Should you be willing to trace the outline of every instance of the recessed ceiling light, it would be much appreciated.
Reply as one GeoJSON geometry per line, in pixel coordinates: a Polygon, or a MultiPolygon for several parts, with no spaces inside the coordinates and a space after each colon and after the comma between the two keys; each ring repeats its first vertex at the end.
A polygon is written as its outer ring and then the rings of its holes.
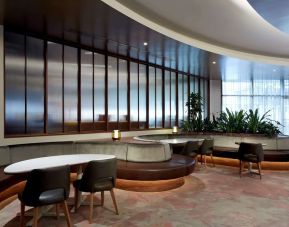
{"type": "Polygon", "coordinates": [[[143,45],[146,46],[149,44],[146,42],[144,42],[143,45]]]}
{"type": "Polygon", "coordinates": [[[212,64],[216,64],[216,61],[213,61],[212,64]]]}
{"type": "Polygon", "coordinates": [[[276,72],[276,69],[273,69],[273,72],[276,72]]]}

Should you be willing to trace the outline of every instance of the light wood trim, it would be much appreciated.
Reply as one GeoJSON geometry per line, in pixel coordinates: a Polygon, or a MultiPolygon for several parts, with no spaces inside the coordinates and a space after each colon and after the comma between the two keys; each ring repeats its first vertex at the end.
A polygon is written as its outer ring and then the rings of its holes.
{"type": "Polygon", "coordinates": [[[177,188],[183,185],[185,181],[183,177],[179,178],[166,180],[146,181],[132,180],[121,179],[117,179],[116,184],[116,188],[117,188],[130,191],[147,192],[155,192],[164,191],[177,188]]]}
{"type": "Polygon", "coordinates": [[[66,220],[67,224],[68,227],[72,227],[70,216],[70,215],[67,204],[66,200],[64,200],[63,203],[63,207],[66,220]]]}
{"type": "Polygon", "coordinates": [[[39,207],[35,207],[33,211],[33,223],[32,227],[37,227],[38,217],[39,211],[39,207]]]}
{"type": "Polygon", "coordinates": [[[21,202],[20,208],[21,206],[20,211],[21,209],[20,214],[20,226],[23,227],[24,227],[24,220],[25,208],[25,204],[21,202]]]}
{"type": "Polygon", "coordinates": [[[104,204],[104,191],[101,191],[101,206],[105,205],[104,204]]]}
{"type": "Polygon", "coordinates": [[[93,195],[95,194],[91,193],[90,194],[90,205],[89,220],[90,225],[91,224],[93,219],[93,195]]]}
{"type": "Polygon", "coordinates": [[[116,211],[116,214],[119,215],[119,214],[116,201],[113,188],[110,190],[111,197],[113,201],[114,206],[116,211]]]}

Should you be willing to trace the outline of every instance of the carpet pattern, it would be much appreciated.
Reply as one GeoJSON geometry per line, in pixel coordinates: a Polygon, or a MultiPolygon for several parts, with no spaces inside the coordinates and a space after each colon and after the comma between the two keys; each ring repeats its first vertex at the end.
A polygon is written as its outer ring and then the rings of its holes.
{"type": "MultiPolygon", "coordinates": [[[[77,227],[96,226],[133,226],[167,227],[206,226],[222,227],[231,226],[263,226],[273,226],[284,227],[289,226],[289,171],[265,171],[261,181],[258,176],[254,177],[245,174],[242,178],[239,178],[238,169],[234,167],[216,166],[215,168],[199,169],[186,178],[186,183],[181,188],[163,192],[132,192],[120,190],[115,190],[116,197],[120,213],[120,215],[115,215],[113,205],[109,193],[105,193],[104,207],[96,206],[94,210],[94,223],[90,225],[87,221],[89,206],[81,206],[76,214],[71,212],[72,223],[77,227]]],[[[20,209],[19,201],[15,201],[0,211],[0,226],[10,227],[19,225],[19,217],[14,216],[20,209]]],[[[60,217],[58,221],[53,217],[42,217],[39,222],[39,226],[52,227],[66,226],[65,217],[60,217]]],[[[100,198],[99,193],[95,197],[100,198]]]]}

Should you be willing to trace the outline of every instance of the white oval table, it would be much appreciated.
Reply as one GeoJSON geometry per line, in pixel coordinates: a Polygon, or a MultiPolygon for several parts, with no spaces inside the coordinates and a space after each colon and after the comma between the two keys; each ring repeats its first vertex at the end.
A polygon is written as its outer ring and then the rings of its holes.
{"type": "Polygon", "coordinates": [[[34,169],[42,169],[61,166],[66,165],[79,165],[87,163],[90,161],[95,160],[102,160],[115,158],[116,156],[112,155],[102,154],[74,154],[70,155],[62,155],[43,157],[32,159],[30,159],[14,163],[8,166],[3,170],[7,174],[16,174],[29,172],[33,170],[34,169]]]}

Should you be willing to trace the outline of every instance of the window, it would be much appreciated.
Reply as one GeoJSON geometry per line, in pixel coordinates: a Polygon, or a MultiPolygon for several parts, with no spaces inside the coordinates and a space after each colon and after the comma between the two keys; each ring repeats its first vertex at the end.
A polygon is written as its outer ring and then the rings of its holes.
{"type": "Polygon", "coordinates": [[[63,80],[62,75],[63,71],[62,56],[62,45],[55,43],[51,42],[47,42],[47,110],[48,114],[47,119],[48,123],[47,128],[48,133],[58,133],[63,132],[63,87],[62,89],[63,84],[63,80]]]}
{"type": "Polygon", "coordinates": [[[163,94],[162,77],[162,70],[158,68],[156,70],[156,105],[156,127],[158,128],[162,128],[163,126],[162,120],[163,118],[163,111],[162,113],[163,107],[163,94]]]}
{"type": "Polygon", "coordinates": [[[5,135],[16,134],[25,134],[25,36],[6,32],[5,35],[5,99],[5,135]]]}
{"type": "Polygon", "coordinates": [[[153,67],[149,67],[149,128],[155,128],[156,126],[156,101],[155,103],[156,95],[156,89],[155,87],[156,83],[155,68],[153,67]]]}
{"type": "Polygon", "coordinates": [[[93,54],[91,51],[81,50],[81,66],[80,64],[81,70],[81,131],[89,131],[93,130],[93,98],[93,54]]]}
{"type": "MultiPolygon", "coordinates": [[[[139,102],[139,96],[138,91],[139,83],[138,68],[138,64],[133,62],[131,62],[130,65],[130,121],[133,122],[138,122],[139,114],[138,108],[139,102]]],[[[138,128],[138,126],[135,126],[135,123],[133,127],[132,125],[132,128],[138,128]]]]}
{"type": "Polygon", "coordinates": [[[95,53],[94,54],[94,115],[95,129],[98,130],[102,131],[106,130],[105,105],[105,68],[106,70],[105,61],[105,56],[101,54],[95,53]]]}
{"type": "Polygon", "coordinates": [[[108,103],[108,121],[111,122],[117,122],[118,115],[118,111],[117,109],[118,105],[117,100],[118,102],[118,95],[117,97],[118,90],[117,85],[118,81],[117,76],[117,58],[109,57],[108,58],[108,103]]]}
{"type": "Polygon", "coordinates": [[[44,52],[44,41],[42,40],[30,37],[26,37],[26,80],[27,98],[26,102],[27,108],[27,115],[26,113],[27,119],[27,133],[35,134],[40,133],[44,133],[44,58],[43,60],[44,52]]]}
{"type": "Polygon", "coordinates": [[[286,80],[255,79],[238,82],[240,81],[228,81],[224,80],[222,83],[223,90],[222,91],[222,107],[223,111],[227,108],[232,111],[238,111],[242,109],[246,111],[250,109],[254,110],[258,108],[260,115],[262,115],[266,112],[269,111],[270,118],[281,123],[284,127],[278,128],[285,134],[289,134],[288,126],[289,126],[288,118],[284,114],[288,109],[288,96],[282,91],[286,91],[288,83],[286,80]]]}
{"type": "Polygon", "coordinates": [[[5,49],[5,76],[5,136],[30,135],[51,135],[55,134],[110,131],[114,129],[126,130],[171,127],[187,119],[188,114],[185,105],[188,99],[189,88],[193,89],[200,88],[200,92],[207,98],[207,80],[201,80],[195,76],[189,75],[156,65],[120,56],[111,56],[107,53],[93,52],[95,50],[67,45],[5,31],[4,41],[5,49]]]}
{"type": "Polygon", "coordinates": [[[66,46],[64,46],[64,111],[64,131],[68,132],[71,131],[73,132],[78,131],[78,72],[77,53],[77,49],[72,47],[66,46]]]}

